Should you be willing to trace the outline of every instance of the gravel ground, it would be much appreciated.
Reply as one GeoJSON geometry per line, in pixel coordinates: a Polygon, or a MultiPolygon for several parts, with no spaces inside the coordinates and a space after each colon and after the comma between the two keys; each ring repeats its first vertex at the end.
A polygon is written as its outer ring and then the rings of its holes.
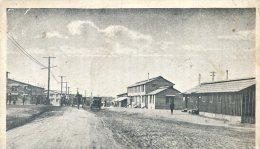
{"type": "Polygon", "coordinates": [[[94,113],[103,121],[105,127],[109,128],[113,132],[113,136],[116,141],[121,144],[127,148],[194,148],[229,148],[254,148],[255,134],[254,129],[238,128],[227,127],[219,126],[214,126],[195,124],[180,121],[176,121],[173,119],[169,119],[158,117],[153,118],[139,113],[135,113],[106,110],[102,110],[94,113]]]}
{"type": "Polygon", "coordinates": [[[30,122],[20,127],[7,131],[7,149],[91,149],[120,149],[124,148],[114,140],[112,131],[105,127],[104,126],[102,120],[97,117],[93,113],[83,110],[82,108],[78,110],[78,109],[70,107],[63,107],[57,111],[53,111],[54,115],[46,115],[47,111],[43,117],[30,122]]]}

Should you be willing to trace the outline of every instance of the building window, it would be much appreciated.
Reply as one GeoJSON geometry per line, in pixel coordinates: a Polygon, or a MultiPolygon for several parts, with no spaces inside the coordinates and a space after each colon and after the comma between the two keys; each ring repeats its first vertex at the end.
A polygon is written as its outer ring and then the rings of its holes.
{"type": "Polygon", "coordinates": [[[210,103],[213,103],[213,100],[214,96],[211,96],[210,101],[210,103]]]}
{"type": "Polygon", "coordinates": [[[216,97],[218,97],[218,103],[221,103],[222,102],[221,95],[216,97]]]}
{"type": "Polygon", "coordinates": [[[206,100],[205,96],[202,96],[201,99],[202,102],[206,102],[206,100]]]}
{"type": "Polygon", "coordinates": [[[166,97],[166,104],[169,104],[169,98],[166,97]]]}
{"type": "Polygon", "coordinates": [[[17,91],[18,89],[17,88],[19,87],[15,86],[12,86],[12,91],[17,91]]]}
{"type": "Polygon", "coordinates": [[[144,85],[141,85],[141,92],[144,92],[144,85]]]}
{"type": "Polygon", "coordinates": [[[228,96],[230,100],[230,104],[235,104],[235,100],[236,99],[232,98],[232,95],[228,95],[228,96]]]}
{"type": "Polygon", "coordinates": [[[152,102],[154,105],[154,94],[152,97],[152,102]]]}

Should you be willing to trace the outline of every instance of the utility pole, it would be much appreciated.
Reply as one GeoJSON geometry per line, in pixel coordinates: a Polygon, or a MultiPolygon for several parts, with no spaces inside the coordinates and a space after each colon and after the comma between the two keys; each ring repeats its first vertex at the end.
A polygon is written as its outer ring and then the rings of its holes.
{"type": "Polygon", "coordinates": [[[212,74],[209,76],[212,76],[212,81],[214,81],[214,77],[216,76],[215,73],[217,72],[212,71],[214,72],[209,72],[212,74]]]}
{"type": "Polygon", "coordinates": [[[61,83],[60,81],[61,85],[61,93],[62,95],[63,83],[66,83],[64,82],[63,82],[63,78],[67,76],[57,76],[61,78],[61,83]]]}
{"type": "Polygon", "coordinates": [[[9,99],[8,96],[8,77],[10,73],[10,72],[7,71],[6,74],[6,104],[7,104],[9,99]]]}
{"type": "Polygon", "coordinates": [[[230,79],[229,78],[228,74],[228,70],[226,70],[226,80],[230,79]]]}
{"type": "Polygon", "coordinates": [[[70,100],[70,87],[68,87],[68,97],[70,100]]]}
{"type": "Polygon", "coordinates": [[[66,86],[66,96],[67,94],[67,83],[69,82],[65,82],[66,86]]]}
{"type": "Polygon", "coordinates": [[[60,81],[61,85],[61,94],[60,98],[61,96],[60,102],[60,106],[62,106],[62,90],[64,81],[63,83],[63,77],[66,77],[64,76],[59,76],[61,79],[61,83],[60,81]]]}
{"type": "MultiPolygon", "coordinates": [[[[48,70],[48,85],[47,98],[47,104],[50,104],[49,96],[50,84],[50,68],[51,70],[50,61],[51,58],[55,58],[57,57],[52,57],[48,56],[50,57],[42,57],[44,58],[48,58],[48,68],[47,66],[48,70]]],[[[41,69],[45,69],[47,68],[43,68],[41,69]]],[[[55,65],[54,67],[56,67],[55,65]]]]}
{"type": "Polygon", "coordinates": [[[201,74],[199,72],[199,77],[198,82],[199,80],[199,87],[201,84],[201,74]]]}
{"type": "Polygon", "coordinates": [[[8,77],[10,73],[10,72],[7,71],[6,74],[6,78],[8,81],[8,77]]]}

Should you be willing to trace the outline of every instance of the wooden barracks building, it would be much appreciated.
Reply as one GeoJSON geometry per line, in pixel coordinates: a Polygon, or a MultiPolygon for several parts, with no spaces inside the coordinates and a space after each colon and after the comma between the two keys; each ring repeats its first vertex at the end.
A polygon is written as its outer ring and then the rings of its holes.
{"type": "Polygon", "coordinates": [[[172,103],[173,101],[175,105],[175,109],[182,109],[183,98],[180,92],[173,87],[175,84],[167,80],[161,76],[157,77],[138,82],[134,84],[127,87],[127,92],[128,100],[127,102],[129,107],[143,108],[152,109],[169,109],[171,101],[172,103]]]}
{"type": "Polygon", "coordinates": [[[39,103],[43,103],[45,99],[44,88],[36,86],[26,83],[11,79],[8,79],[7,84],[7,100],[8,98],[11,102],[15,101],[17,105],[18,104],[22,104],[22,100],[25,96],[25,104],[35,104],[37,99],[39,103]]]}
{"type": "Polygon", "coordinates": [[[241,116],[241,123],[255,123],[255,89],[256,87],[255,78],[244,78],[242,79],[228,80],[203,83],[183,93],[185,101],[185,107],[188,109],[197,109],[201,112],[206,112],[218,114],[237,116],[241,116]]]}

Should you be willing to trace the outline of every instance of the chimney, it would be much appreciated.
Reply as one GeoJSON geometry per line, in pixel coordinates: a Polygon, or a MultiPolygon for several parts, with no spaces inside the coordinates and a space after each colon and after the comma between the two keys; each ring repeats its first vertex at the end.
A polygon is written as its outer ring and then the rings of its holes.
{"type": "Polygon", "coordinates": [[[201,84],[201,74],[199,74],[199,80],[198,78],[199,83],[199,87],[201,84]]]}
{"type": "Polygon", "coordinates": [[[228,80],[228,70],[226,70],[226,80],[228,80]]]}
{"type": "Polygon", "coordinates": [[[148,74],[148,81],[149,79],[149,72],[148,74]]]}

